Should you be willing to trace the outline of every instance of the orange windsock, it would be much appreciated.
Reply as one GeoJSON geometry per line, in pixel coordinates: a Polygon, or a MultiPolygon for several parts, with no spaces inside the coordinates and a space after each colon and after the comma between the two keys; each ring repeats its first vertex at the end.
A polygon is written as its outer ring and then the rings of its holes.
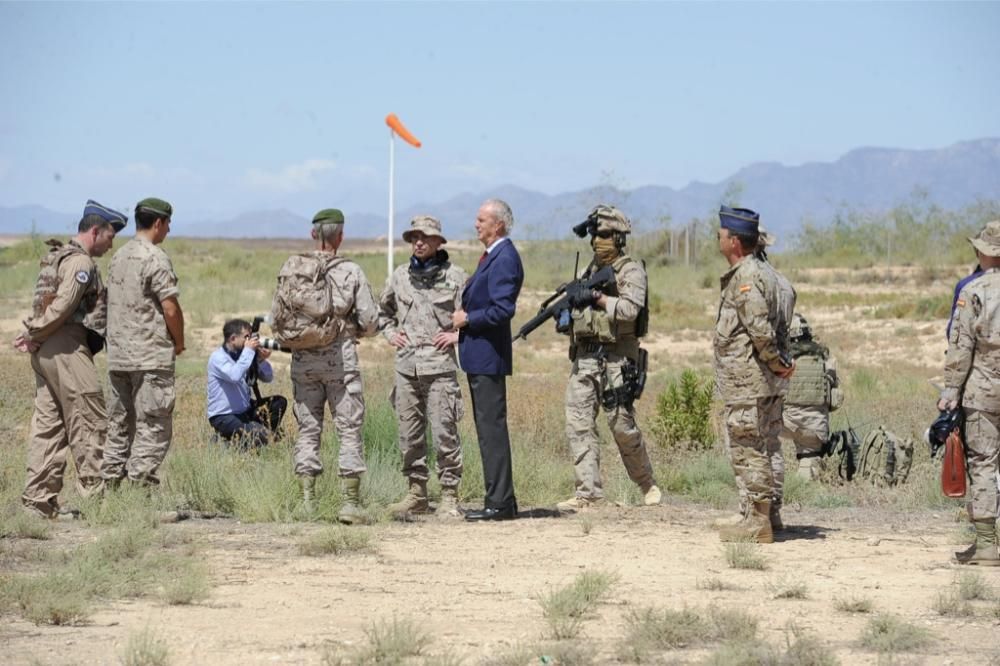
{"type": "Polygon", "coordinates": [[[417,148],[421,147],[421,142],[412,135],[401,122],[395,114],[391,113],[386,116],[386,124],[399,136],[408,143],[417,148]]]}

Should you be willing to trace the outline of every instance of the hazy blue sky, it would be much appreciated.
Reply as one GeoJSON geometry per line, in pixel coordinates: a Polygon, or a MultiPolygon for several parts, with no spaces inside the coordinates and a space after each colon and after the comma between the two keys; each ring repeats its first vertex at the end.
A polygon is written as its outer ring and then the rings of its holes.
{"type": "Polygon", "coordinates": [[[305,215],[325,206],[385,214],[387,190],[387,113],[396,112],[425,145],[419,151],[397,143],[397,203],[399,207],[508,183],[552,193],[607,182],[621,186],[717,181],[754,161],[828,161],[857,146],[936,148],[967,139],[1000,135],[1000,3],[772,3],[619,3],[401,4],[371,2],[286,4],[209,3],[0,3],[0,205],[35,203],[74,213],[88,196],[122,208],[149,194],[168,198],[179,216],[227,215],[262,207],[284,206],[305,215]]]}

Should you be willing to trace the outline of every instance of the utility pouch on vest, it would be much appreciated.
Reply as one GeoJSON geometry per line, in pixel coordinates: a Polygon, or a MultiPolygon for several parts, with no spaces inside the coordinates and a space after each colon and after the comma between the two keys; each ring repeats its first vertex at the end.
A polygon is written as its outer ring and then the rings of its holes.
{"type": "Polygon", "coordinates": [[[572,310],[573,330],[575,337],[584,339],[589,342],[596,342],[602,344],[614,343],[616,339],[611,329],[611,323],[606,313],[590,307],[572,310]]]}

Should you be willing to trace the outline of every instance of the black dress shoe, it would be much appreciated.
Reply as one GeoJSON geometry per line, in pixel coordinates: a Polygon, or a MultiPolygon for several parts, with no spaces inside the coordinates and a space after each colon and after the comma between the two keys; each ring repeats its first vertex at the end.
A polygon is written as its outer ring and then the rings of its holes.
{"type": "Polygon", "coordinates": [[[510,506],[503,508],[487,508],[477,511],[469,511],[465,513],[465,520],[470,521],[490,521],[511,520],[517,518],[517,512],[515,506],[510,506]]]}

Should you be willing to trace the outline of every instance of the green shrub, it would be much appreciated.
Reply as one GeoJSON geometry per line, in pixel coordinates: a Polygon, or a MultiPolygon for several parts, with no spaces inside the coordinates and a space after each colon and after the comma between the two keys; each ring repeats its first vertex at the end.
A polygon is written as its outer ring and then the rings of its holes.
{"type": "Polygon", "coordinates": [[[714,443],[714,435],[711,422],[711,415],[714,386],[712,380],[689,369],[685,369],[678,379],[670,382],[664,392],[660,394],[657,400],[656,416],[653,426],[653,433],[662,446],[669,448],[696,449],[705,449],[714,443]]]}

